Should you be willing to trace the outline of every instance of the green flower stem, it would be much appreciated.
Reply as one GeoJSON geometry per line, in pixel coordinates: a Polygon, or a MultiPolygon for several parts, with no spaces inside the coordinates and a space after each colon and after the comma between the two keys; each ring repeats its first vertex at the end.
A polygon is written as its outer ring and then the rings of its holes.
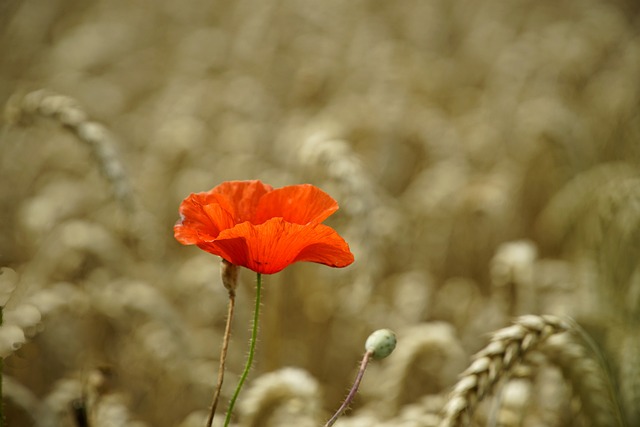
{"type": "Polygon", "coordinates": [[[251,338],[250,341],[250,346],[248,358],[244,370],[233,395],[230,401],[225,420],[224,427],[228,426],[230,422],[234,406],[245,381],[251,368],[253,361],[257,339],[259,318],[259,313],[261,301],[261,274],[257,272],[256,293],[256,300],[255,304],[251,338]]]}

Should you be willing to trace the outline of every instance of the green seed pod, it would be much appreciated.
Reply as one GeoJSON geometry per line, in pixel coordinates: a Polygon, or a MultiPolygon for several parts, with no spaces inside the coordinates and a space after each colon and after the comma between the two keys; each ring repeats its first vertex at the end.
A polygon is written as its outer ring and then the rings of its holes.
{"type": "Polygon", "coordinates": [[[366,351],[372,353],[373,359],[381,359],[385,358],[391,354],[395,348],[397,340],[394,332],[388,329],[381,329],[373,332],[367,339],[365,345],[366,351]]]}

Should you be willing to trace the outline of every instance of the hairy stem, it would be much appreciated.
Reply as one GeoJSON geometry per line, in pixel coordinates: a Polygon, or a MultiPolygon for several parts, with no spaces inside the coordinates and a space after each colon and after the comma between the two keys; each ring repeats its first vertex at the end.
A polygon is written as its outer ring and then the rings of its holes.
{"type": "Polygon", "coordinates": [[[231,418],[234,406],[250,370],[252,365],[254,356],[257,339],[259,319],[259,314],[261,298],[261,274],[257,272],[256,293],[256,298],[250,344],[249,355],[244,370],[233,395],[230,401],[225,420],[224,425],[226,427],[229,425],[231,418]]]}
{"type": "Polygon", "coordinates": [[[353,385],[347,396],[344,401],[340,407],[327,423],[326,423],[324,427],[328,427],[332,426],[343,413],[352,402],[356,395],[360,384],[367,366],[373,354],[373,351],[367,351],[363,358],[357,375],[353,385]]]}

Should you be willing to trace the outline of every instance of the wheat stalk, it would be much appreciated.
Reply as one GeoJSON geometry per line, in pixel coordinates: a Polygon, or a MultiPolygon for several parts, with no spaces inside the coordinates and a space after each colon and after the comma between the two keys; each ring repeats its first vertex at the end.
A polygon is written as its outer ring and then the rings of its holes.
{"type": "Polygon", "coordinates": [[[568,324],[558,317],[547,315],[542,316],[529,315],[518,318],[512,326],[501,329],[493,333],[491,343],[474,356],[474,360],[467,370],[463,372],[458,382],[454,387],[444,408],[440,427],[448,427],[468,425],[473,414],[478,404],[484,397],[492,392],[496,384],[503,378],[508,377],[514,367],[522,360],[524,356],[552,336],[565,331],[569,328],[568,324]]]}
{"type": "Polygon", "coordinates": [[[16,96],[10,101],[6,108],[5,115],[8,122],[13,124],[20,123],[25,123],[35,116],[39,116],[51,119],[70,131],[80,140],[87,144],[99,166],[101,172],[110,183],[115,196],[128,210],[132,210],[134,206],[133,192],[124,168],[115,149],[117,145],[114,136],[105,126],[92,120],[75,99],[46,90],[42,89],[29,93],[16,102],[16,96]]]}

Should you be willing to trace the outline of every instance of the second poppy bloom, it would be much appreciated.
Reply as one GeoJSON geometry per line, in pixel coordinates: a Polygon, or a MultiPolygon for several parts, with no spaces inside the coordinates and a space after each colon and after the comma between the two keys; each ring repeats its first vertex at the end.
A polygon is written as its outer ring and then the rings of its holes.
{"type": "Polygon", "coordinates": [[[330,227],[321,223],[338,209],[337,202],[317,187],[307,184],[289,186],[277,189],[258,181],[227,181],[206,192],[190,194],[181,204],[179,209],[181,218],[174,227],[175,238],[181,243],[187,245],[193,244],[208,252],[219,256],[233,264],[246,267],[258,273],[269,274],[278,272],[294,262],[303,261],[315,262],[334,267],[344,267],[352,263],[354,259],[346,242],[330,227]]]}

